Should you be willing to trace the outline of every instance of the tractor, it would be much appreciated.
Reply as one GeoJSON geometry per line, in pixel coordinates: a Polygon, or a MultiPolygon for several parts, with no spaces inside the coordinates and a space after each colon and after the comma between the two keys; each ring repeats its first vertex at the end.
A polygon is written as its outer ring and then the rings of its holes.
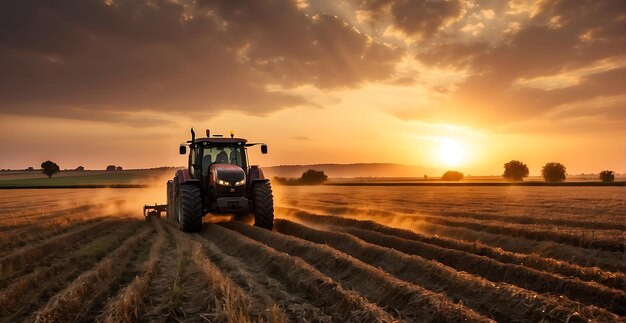
{"type": "Polygon", "coordinates": [[[196,232],[201,230],[202,218],[208,214],[233,214],[235,219],[242,219],[254,215],[254,226],[271,230],[273,226],[274,211],[272,189],[269,181],[258,166],[249,164],[247,148],[256,145],[260,145],[262,154],[267,154],[267,145],[262,143],[248,143],[246,139],[240,138],[235,138],[232,130],[229,138],[221,135],[212,135],[207,128],[205,138],[195,138],[195,133],[192,127],[190,141],[180,145],[179,153],[184,156],[189,149],[187,167],[177,171],[173,179],[167,181],[167,205],[144,206],[144,211],[151,215],[165,211],[167,219],[176,223],[181,231],[188,232],[196,232]]]}

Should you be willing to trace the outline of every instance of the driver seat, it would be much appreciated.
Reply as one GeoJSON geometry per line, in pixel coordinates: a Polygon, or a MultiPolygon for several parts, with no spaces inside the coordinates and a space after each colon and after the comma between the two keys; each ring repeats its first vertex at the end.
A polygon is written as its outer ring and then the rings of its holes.
{"type": "Polygon", "coordinates": [[[216,156],[216,158],[215,163],[226,164],[228,163],[228,156],[226,152],[222,151],[216,156]]]}

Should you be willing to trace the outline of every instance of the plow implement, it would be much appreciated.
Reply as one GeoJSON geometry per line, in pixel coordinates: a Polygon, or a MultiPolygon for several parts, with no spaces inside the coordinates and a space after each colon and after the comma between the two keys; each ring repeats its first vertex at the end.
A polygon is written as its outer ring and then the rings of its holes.
{"type": "Polygon", "coordinates": [[[158,205],[157,204],[153,205],[144,205],[143,209],[143,213],[146,220],[146,221],[150,221],[151,216],[152,217],[156,217],[160,218],[162,212],[166,212],[167,210],[167,204],[162,205],[158,205]]]}

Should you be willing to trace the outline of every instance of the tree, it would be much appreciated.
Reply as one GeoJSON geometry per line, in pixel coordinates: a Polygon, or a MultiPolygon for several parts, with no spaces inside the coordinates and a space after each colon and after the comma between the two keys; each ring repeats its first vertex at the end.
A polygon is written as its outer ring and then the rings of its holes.
{"type": "Polygon", "coordinates": [[[44,174],[48,176],[48,178],[50,178],[56,173],[60,171],[60,166],[53,162],[52,163],[49,159],[41,164],[41,167],[44,174]]]}
{"type": "Polygon", "coordinates": [[[463,179],[464,178],[464,174],[460,172],[456,171],[446,171],[441,178],[442,180],[449,181],[458,181],[463,179]]]}
{"type": "Polygon", "coordinates": [[[566,177],[566,168],[563,164],[555,162],[549,162],[544,165],[542,169],[541,173],[546,182],[563,182],[566,177]]]}
{"type": "Polygon", "coordinates": [[[122,171],[123,169],[123,167],[119,166],[117,166],[116,169],[118,171],[122,171]]]}
{"type": "Polygon", "coordinates": [[[305,172],[302,175],[300,179],[301,184],[310,185],[321,184],[327,180],[328,176],[322,171],[318,171],[311,169],[310,169],[305,172]]]}
{"type": "Polygon", "coordinates": [[[599,179],[603,182],[614,182],[615,178],[615,174],[613,171],[607,170],[605,170],[599,173],[599,179]]]}
{"type": "Polygon", "coordinates": [[[503,177],[510,181],[523,181],[523,179],[529,175],[529,171],[527,165],[520,161],[512,160],[504,164],[504,170],[503,177]]]}
{"type": "Polygon", "coordinates": [[[116,166],[114,165],[109,165],[106,167],[106,171],[114,171],[116,170],[116,166]]]}

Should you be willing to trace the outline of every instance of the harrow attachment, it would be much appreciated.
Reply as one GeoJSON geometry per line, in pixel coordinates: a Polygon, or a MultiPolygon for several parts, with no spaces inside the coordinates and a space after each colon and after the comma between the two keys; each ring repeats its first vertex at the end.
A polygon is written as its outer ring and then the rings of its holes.
{"type": "Polygon", "coordinates": [[[146,220],[146,221],[150,221],[151,217],[156,217],[160,218],[162,212],[167,212],[167,204],[162,205],[158,205],[156,204],[154,205],[144,205],[143,209],[143,213],[146,220]]]}

